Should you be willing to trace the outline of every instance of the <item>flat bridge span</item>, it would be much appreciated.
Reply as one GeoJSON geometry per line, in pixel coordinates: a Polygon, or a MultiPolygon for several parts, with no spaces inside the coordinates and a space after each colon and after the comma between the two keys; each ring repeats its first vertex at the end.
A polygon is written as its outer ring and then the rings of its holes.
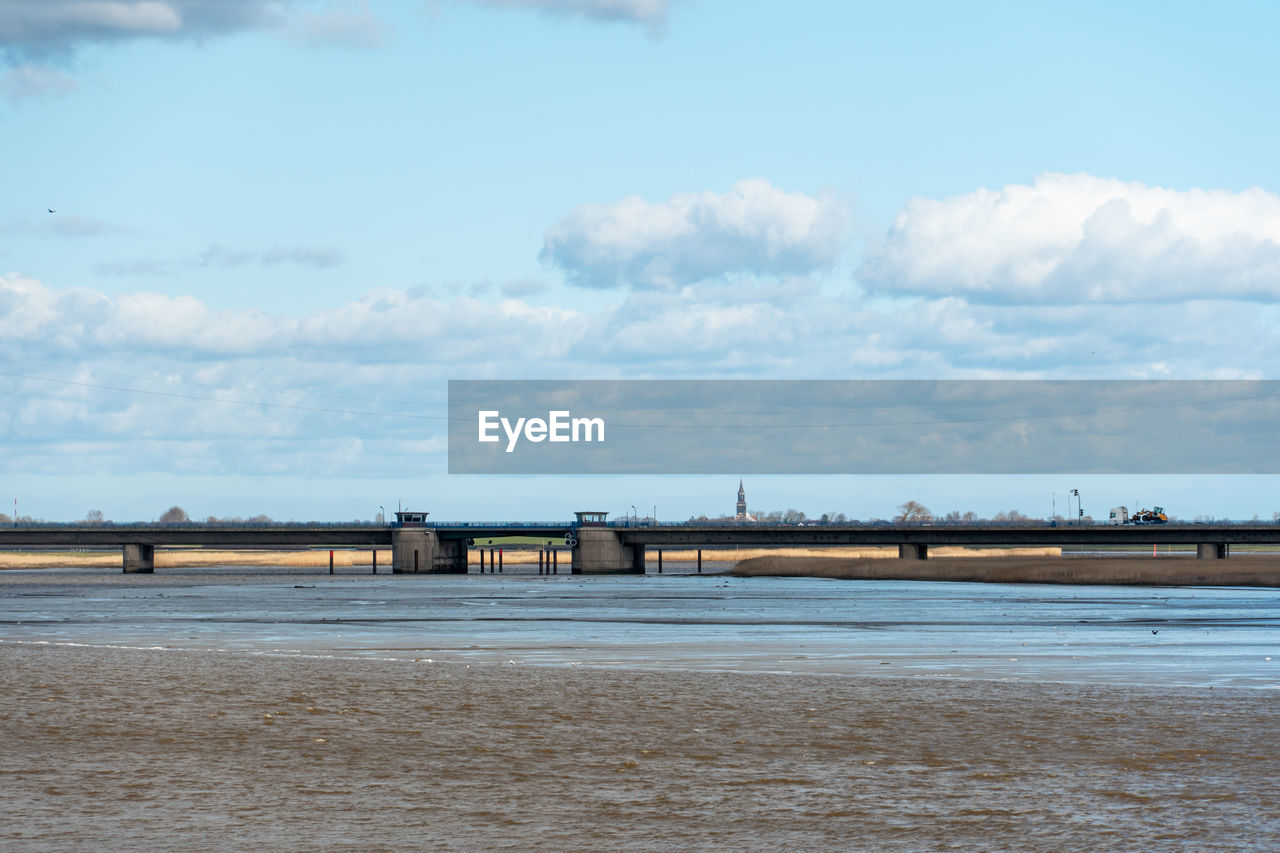
{"type": "Polygon", "coordinates": [[[902,559],[927,559],[930,546],[1115,546],[1194,545],[1200,558],[1227,558],[1232,545],[1280,545],[1280,524],[1176,524],[1129,526],[1099,525],[823,525],[809,526],[734,524],[709,525],[675,524],[636,526],[591,526],[570,522],[447,522],[408,526],[376,524],[274,524],[252,525],[189,524],[25,525],[0,529],[0,548],[122,548],[125,572],[153,572],[155,547],[200,547],[214,549],[296,548],[392,548],[392,570],[398,573],[466,572],[468,551],[476,540],[522,536],[561,540],[572,534],[572,572],[642,572],[646,548],[897,546],[902,559]]]}

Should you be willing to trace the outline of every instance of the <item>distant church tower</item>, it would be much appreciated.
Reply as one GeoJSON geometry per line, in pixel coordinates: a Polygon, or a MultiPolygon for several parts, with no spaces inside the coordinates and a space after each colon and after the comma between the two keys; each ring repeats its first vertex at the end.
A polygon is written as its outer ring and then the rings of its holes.
{"type": "Polygon", "coordinates": [[[742,479],[740,483],[737,495],[737,499],[735,520],[740,521],[744,521],[748,520],[747,507],[742,479]]]}

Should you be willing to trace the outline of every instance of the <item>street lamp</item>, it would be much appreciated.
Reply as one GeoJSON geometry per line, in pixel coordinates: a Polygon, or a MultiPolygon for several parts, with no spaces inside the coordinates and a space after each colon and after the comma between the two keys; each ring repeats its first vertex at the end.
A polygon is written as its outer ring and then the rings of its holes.
{"type": "Polygon", "coordinates": [[[638,512],[636,509],[635,505],[632,505],[633,514],[634,514],[636,522],[637,527],[638,525],[638,512]]]}

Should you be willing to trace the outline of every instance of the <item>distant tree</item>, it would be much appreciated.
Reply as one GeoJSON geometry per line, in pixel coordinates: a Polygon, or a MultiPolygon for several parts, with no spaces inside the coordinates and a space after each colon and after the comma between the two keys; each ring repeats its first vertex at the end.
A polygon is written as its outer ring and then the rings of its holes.
{"type": "Polygon", "coordinates": [[[959,522],[961,517],[959,511],[953,510],[942,517],[941,521],[948,523],[955,523],[959,522]]]}
{"type": "Polygon", "coordinates": [[[980,520],[976,513],[972,511],[966,511],[961,517],[960,521],[967,523],[974,523],[980,520]]]}
{"type": "Polygon", "coordinates": [[[384,524],[386,521],[385,515],[383,511],[379,511],[375,516],[374,523],[380,524],[384,524]]]}
{"type": "Polygon", "coordinates": [[[246,519],[246,522],[252,524],[264,524],[271,523],[272,519],[266,514],[260,514],[246,519]]]}
{"type": "Polygon", "coordinates": [[[91,509],[86,513],[85,522],[90,523],[101,523],[105,520],[103,512],[97,509],[91,509]]]}
{"type": "Polygon", "coordinates": [[[1273,512],[1272,518],[1274,522],[1280,523],[1280,511],[1275,511],[1277,512],[1273,512]]]}
{"type": "Polygon", "coordinates": [[[188,514],[180,507],[175,505],[161,515],[159,519],[160,523],[185,523],[190,521],[188,514]]]}
{"type": "Polygon", "coordinates": [[[805,513],[793,508],[788,508],[782,515],[781,519],[784,523],[791,524],[795,524],[807,521],[805,513]]]}
{"type": "Polygon", "coordinates": [[[900,514],[895,517],[894,521],[900,523],[913,523],[931,521],[933,517],[929,509],[918,502],[912,500],[906,502],[898,507],[900,514]]]}

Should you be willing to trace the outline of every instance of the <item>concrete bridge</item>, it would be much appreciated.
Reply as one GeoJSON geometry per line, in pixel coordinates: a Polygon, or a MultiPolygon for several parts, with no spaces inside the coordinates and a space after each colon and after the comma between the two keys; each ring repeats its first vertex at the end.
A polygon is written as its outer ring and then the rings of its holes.
{"type": "Polygon", "coordinates": [[[1181,524],[1122,526],[1084,524],[1055,526],[1045,524],[792,526],[755,524],[612,526],[603,524],[603,513],[580,513],[576,521],[517,523],[427,523],[423,512],[421,521],[392,524],[192,524],[28,525],[0,528],[0,550],[19,547],[64,548],[121,547],[124,572],[153,573],[156,547],[200,547],[213,549],[346,548],[391,549],[393,573],[466,573],[469,551],[480,540],[522,536],[572,543],[572,573],[643,573],[647,549],[670,548],[896,546],[901,559],[926,559],[931,546],[1110,546],[1195,545],[1199,559],[1227,559],[1232,545],[1280,545],[1280,524],[1181,524]]]}

